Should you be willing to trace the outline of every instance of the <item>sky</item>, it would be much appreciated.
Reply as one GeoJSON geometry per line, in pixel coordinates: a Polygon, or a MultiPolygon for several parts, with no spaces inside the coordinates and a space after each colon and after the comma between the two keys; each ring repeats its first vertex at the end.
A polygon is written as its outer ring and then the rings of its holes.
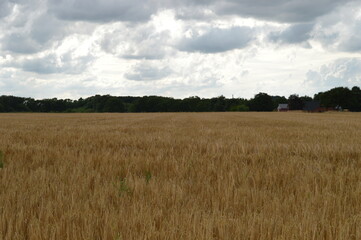
{"type": "Polygon", "coordinates": [[[346,87],[361,86],[361,0],[135,0],[0,0],[0,95],[11,95],[37,98],[67,98],[74,99],[100,94],[108,94],[116,96],[133,96],[156,95],[180,98],[195,96],[207,98],[220,96],[250,98],[260,92],[287,97],[293,93],[312,96],[316,93],[340,86],[346,87]]]}

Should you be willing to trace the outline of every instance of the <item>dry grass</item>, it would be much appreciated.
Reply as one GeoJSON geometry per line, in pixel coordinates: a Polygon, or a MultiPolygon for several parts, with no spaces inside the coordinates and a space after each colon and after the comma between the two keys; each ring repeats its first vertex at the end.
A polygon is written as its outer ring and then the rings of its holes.
{"type": "Polygon", "coordinates": [[[4,154],[3,167],[0,171],[0,240],[107,239],[284,239],[361,239],[361,115],[350,113],[305,114],[301,113],[218,113],[188,114],[0,114],[0,149],[4,154]]]}

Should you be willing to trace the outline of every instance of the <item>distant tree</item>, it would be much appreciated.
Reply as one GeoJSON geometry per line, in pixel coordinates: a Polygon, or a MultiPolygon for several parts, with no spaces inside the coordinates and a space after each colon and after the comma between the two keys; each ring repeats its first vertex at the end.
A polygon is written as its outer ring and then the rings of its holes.
{"type": "Polygon", "coordinates": [[[231,111],[235,111],[244,112],[249,111],[249,107],[248,106],[244,104],[239,104],[241,105],[235,105],[231,106],[229,110],[231,111]]]}
{"type": "Polygon", "coordinates": [[[361,111],[361,89],[359,87],[355,86],[356,87],[353,87],[351,91],[351,96],[352,94],[350,105],[349,107],[351,111],[361,111]]]}
{"type": "Polygon", "coordinates": [[[273,101],[271,96],[266,93],[258,93],[254,98],[249,101],[249,107],[251,111],[272,111],[274,110],[274,106],[273,101]]]}
{"type": "Polygon", "coordinates": [[[26,98],[19,97],[13,96],[0,96],[0,103],[2,104],[4,113],[5,112],[25,112],[29,111],[29,110],[25,104],[26,98]]]}
{"type": "Polygon", "coordinates": [[[304,103],[308,101],[312,101],[313,100],[312,97],[307,96],[303,96],[301,97],[300,97],[303,102],[304,103]]]}
{"type": "MultiPolygon", "coordinates": [[[[222,96],[211,98],[201,98],[197,96],[190,97],[183,99],[175,99],[167,97],[155,96],[134,97],[128,96],[122,97],[118,97],[107,95],[96,95],[84,99],[80,98],[77,100],[52,98],[52,99],[35,100],[31,98],[27,98],[12,96],[0,96],[0,112],[190,112],[233,111],[272,111],[281,103],[289,103],[290,109],[302,109],[305,102],[313,99],[307,96],[300,97],[295,94],[291,95],[288,99],[282,96],[271,96],[265,93],[260,93],[250,100],[239,98],[234,98],[228,99],[222,96]]],[[[334,88],[324,92],[320,92],[314,96],[314,100],[320,101],[322,106],[327,107],[339,107],[353,111],[361,111],[361,91],[360,87],[356,86],[351,89],[343,87],[334,88]]]]}
{"type": "Polygon", "coordinates": [[[27,100],[24,102],[26,106],[30,107],[28,108],[36,109],[41,112],[66,112],[67,110],[72,108],[73,101],[69,99],[61,99],[53,98],[51,99],[47,99],[39,100],[36,102],[31,101],[33,100],[27,100]]]}
{"type": "Polygon", "coordinates": [[[234,98],[230,99],[226,99],[227,107],[227,111],[249,111],[248,102],[246,99],[238,98],[234,98]]]}
{"type": "Polygon", "coordinates": [[[196,110],[198,112],[208,112],[212,111],[213,107],[212,106],[211,100],[207,99],[202,99],[197,103],[196,110]]]}
{"type": "Polygon", "coordinates": [[[273,103],[273,107],[274,109],[278,107],[279,104],[287,104],[288,102],[288,100],[283,96],[272,96],[273,103]]]}
{"type": "Polygon", "coordinates": [[[178,108],[177,101],[172,98],[156,96],[146,96],[136,100],[131,108],[132,111],[137,112],[167,112],[178,111],[178,108]]]}
{"type": "Polygon", "coordinates": [[[115,97],[109,97],[105,102],[103,107],[102,112],[124,112],[125,110],[124,104],[123,103],[119,98],[115,97]]]}
{"type": "Polygon", "coordinates": [[[303,101],[297,94],[292,94],[294,95],[290,95],[288,99],[288,103],[290,111],[291,110],[302,110],[304,106],[304,102],[303,101]]]}
{"type": "Polygon", "coordinates": [[[182,112],[193,112],[197,111],[197,107],[201,100],[198,96],[193,96],[186,98],[181,101],[180,106],[182,112]]]}
{"type": "Polygon", "coordinates": [[[330,107],[334,108],[338,106],[344,109],[349,109],[352,104],[353,95],[351,90],[347,88],[343,87],[337,87],[325,92],[321,92],[315,95],[315,99],[320,101],[322,105],[326,107],[330,107]]]}
{"type": "Polygon", "coordinates": [[[31,98],[27,98],[23,103],[28,109],[28,111],[33,112],[39,112],[40,110],[39,105],[39,101],[35,100],[31,98]]]}
{"type": "Polygon", "coordinates": [[[227,105],[226,98],[222,95],[216,98],[212,98],[211,100],[213,107],[213,111],[217,112],[221,112],[226,111],[227,107],[227,105]]]}

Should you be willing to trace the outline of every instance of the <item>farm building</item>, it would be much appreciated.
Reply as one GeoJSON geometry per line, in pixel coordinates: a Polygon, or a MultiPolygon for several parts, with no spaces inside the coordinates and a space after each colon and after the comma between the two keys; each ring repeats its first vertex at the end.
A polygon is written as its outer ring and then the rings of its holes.
{"type": "Polygon", "coordinates": [[[324,110],[325,109],[321,108],[320,103],[319,101],[306,101],[303,110],[309,112],[323,112],[324,110]]]}
{"type": "Polygon", "coordinates": [[[304,106],[303,110],[309,112],[318,112],[335,111],[343,108],[339,107],[339,106],[335,108],[331,107],[322,107],[319,101],[307,101],[309,102],[305,102],[305,106],[304,106]]]}
{"type": "Polygon", "coordinates": [[[279,104],[277,109],[279,113],[280,112],[284,112],[289,110],[289,108],[288,104],[279,104]]]}

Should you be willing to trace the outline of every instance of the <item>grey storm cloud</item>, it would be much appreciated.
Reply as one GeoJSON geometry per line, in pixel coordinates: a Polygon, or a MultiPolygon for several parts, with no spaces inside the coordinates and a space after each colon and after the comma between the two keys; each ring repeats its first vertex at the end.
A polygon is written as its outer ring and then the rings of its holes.
{"type": "Polygon", "coordinates": [[[126,0],[48,0],[49,10],[61,19],[77,21],[77,20],[98,22],[121,21],[146,21],[151,15],[156,13],[160,9],[174,9],[178,16],[182,18],[201,18],[205,15],[204,11],[198,9],[208,9],[219,15],[237,15],[243,17],[251,17],[255,18],[281,22],[307,22],[332,11],[336,7],[355,0],[273,0],[225,0],[221,1],[211,0],[137,0],[130,1],[126,0]]]}
{"type": "MultiPolygon", "coordinates": [[[[33,54],[50,48],[56,41],[60,41],[70,33],[72,21],[95,22],[103,23],[116,21],[135,22],[144,22],[148,20],[161,9],[173,9],[176,15],[186,22],[189,17],[200,20],[219,16],[233,14],[243,17],[251,17],[275,21],[292,22],[305,22],[313,20],[317,17],[331,11],[340,5],[340,1],[332,0],[227,0],[220,1],[212,0],[136,0],[132,1],[124,0],[35,0],[31,2],[22,0],[2,0],[0,4],[0,16],[6,16],[11,13],[14,6],[21,6],[21,14],[14,19],[12,24],[4,25],[5,32],[0,40],[2,50],[19,54],[33,54]],[[24,19],[25,26],[12,28],[20,19],[24,19]]],[[[125,32],[119,31],[115,34],[104,37],[101,46],[104,51],[128,59],[159,59],[164,57],[173,43],[168,42],[166,33],[154,34],[151,28],[139,28],[138,25],[133,25],[125,32]]],[[[189,52],[216,53],[245,47],[254,39],[252,31],[246,27],[234,27],[229,29],[211,28],[202,35],[184,39],[175,47],[179,50],[189,52]]],[[[306,41],[310,36],[312,23],[303,23],[294,25],[282,32],[274,32],[269,37],[270,41],[283,43],[300,43],[306,41]]],[[[358,34],[351,36],[342,48],[351,51],[360,47],[356,42],[359,38],[358,34]]],[[[344,4],[353,0],[343,0],[344,4]]]]}
{"type": "Polygon", "coordinates": [[[146,63],[142,63],[135,65],[135,66],[130,73],[126,73],[124,76],[129,80],[140,81],[150,81],[159,80],[164,78],[168,76],[173,72],[170,68],[166,67],[160,67],[153,64],[148,63],[144,62],[146,63]]]}
{"type": "Polygon", "coordinates": [[[341,1],[337,0],[262,0],[225,0],[221,1],[213,0],[205,0],[201,1],[197,0],[187,0],[183,1],[173,1],[173,5],[178,6],[191,6],[192,8],[200,6],[208,8],[218,15],[237,15],[243,17],[252,17],[257,19],[261,19],[280,22],[308,22],[313,20],[320,16],[327,14],[337,7],[345,4],[349,2],[353,2],[355,0],[345,0],[341,1]]]}
{"type": "Polygon", "coordinates": [[[26,60],[22,61],[19,65],[19,67],[23,69],[24,71],[33,72],[40,74],[50,74],[57,73],[64,69],[60,66],[55,55],[49,55],[44,57],[34,59],[26,60]]]}
{"type": "Polygon", "coordinates": [[[66,30],[67,24],[63,22],[61,22],[51,16],[45,14],[40,16],[33,21],[30,33],[31,38],[41,44],[44,44],[52,40],[61,39],[66,34],[66,30]]]}
{"type": "Polygon", "coordinates": [[[215,11],[220,14],[233,14],[274,21],[283,22],[308,22],[331,11],[337,7],[353,0],[345,0],[341,1],[337,0],[275,0],[271,1],[267,0],[227,0],[217,2],[214,7],[215,11]]]}
{"type": "Polygon", "coordinates": [[[32,54],[37,52],[41,50],[42,46],[38,43],[32,39],[25,33],[13,33],[6,36],[2,39],[1,38],[2,45],[2,49],[6,51],[9,51],[13,53],[24,54],[32,54]]]}
{"type": "MultiPolygon", "coordinates": [[[[56,16],[61,19],[73,21],[110,22],[111,21],[146,21],[154,14],[161,9],[172,9],[181,16],[191,18],[196,18],[205,14],[203,9],[208,9],[219,15],[237,15],[243,17],[250,17],[282,22],[306,22],[311,21],[318,17],[330,12],[337,7],[356,0],[272,0],[224,0],[220,1],[212,0],[135,0],[131,1],[125,0],[46,0],[48,12],[56,16]]],[[[0,3],[0,17],[7,16],[12,10],[13,4],[25,4],[31,6],[31,2],[20,0],[2,0],[0,3]]]]}
{"type": "Polygon", "coordinates": [[[244,48],[248,46],[248,45],[254,37],[253,33],[251,28],[247,27],[233,27],[228,29],[214,28],[209,29],[206,33],[200,35],[182,39],[178,46],[177,46],[179,50],[187,52],[217,53],[221,52],[225,52],[230,50],[244,48]]]}
{"type": "Polygon", "coordinates": [[[57,16],[58,18],[66,20],[75,21],[81,20],[82,21],[100,22],[121,21],[145,21],[149,19],[151,15],[157,11],[155,2],[151,0],[135,0],[131,1],[125,0],[49,0],[49,11],[57,16]]]}
{"type": "Polygon", "coordinates": [[[50,53],[46,55],[41,57],[27,58],[19,60],[15,60],[6,63],[1,66],[4,67],[9,67],[21,69],[27,72],[31,72],[43,75],[48,74],[64,73],[65,74],[79,74],[86,70],[91,63],[94,59],[94,57],[90,55],[74,57],[70,52],[64,54],[59,56],[53,53],[50,53]]]}
{"type": "Polygon", "coordinates": [[[31,54],[39,52],[48,49],[54,42],[63,39],[67,34],[67,29],[68,24],[60,21],[53,17],[46,14],[41,14],[33,18],[29,18],[27,25],[21,28],[14,28],[14,31],[10,31],[4,35],[5,36],[1,39],[2,45],[2,49],[13,53],[24,54],[31,54]]]}
{"type": "Polygon", "coordinates": [[[342,50],[350,52],[361,52],[361,33],[357,33],[359,34],[354,34],[347,39],[347,40],[342,43],[340,47],[341,49],[342,50]]]}
{"type": "MultiPolygon", "coordinates": [[[[345,57],[350,52],[359,53],[361,49],[361,23],[358,13],[361,0],[160,0],[0,0],[0,66],[3,72],[8,71],[12,73],[9,77],[5,76],[0,79],[0,84],[18,82],[11,89],[20,88],[22,83],[32,76],[56,81],[67,78],[93,78],[92,74],[97,75],[106,81],[121,85],[124,90],[133,85],[142,86],[153,86],[151,81],[167,79],[156,85],[167,85],[176,78],[180,85],[186,82],[183,92],[204,89],[210,86],[215,89],[219,87],[214,82],[229,84],[227,79],[232,79],[234,72],[239,71],[240,62],[246,66],[250,73],[242,78],[261,82],[255,72],[266,75],[277,75],[270,62],[261,60],[264,56],[273,58],[269,52],[274,52],[275,65],[284,63],[278,63],[279,48],[274,45],[291,44],[284,52],[304,46],[310,40],[324,49],[322,56],[318,56],[317,49],[306,51],[316,57],[309,63],[318,66],[319,62],[329,58],[334,59],[340,50],[345,57]],[[219,62],[230,64],[224,68],[217,68],[219,62]],[[249,57],[246,52],[252,48],[256,53],[249,57]],[[119,68],[113,67],[119,64],[125,64],[119,68]],[[244,51],[244,60],[239,60],[244,51]],[[120,81],[132,79],[124,84],[120,81]],[[267,40],[276,44],[266,44],[267,40]],[[200,68],[193,71],[194,65],[200,68]],[[231,50],[242,49],[233,53],[231,50]],[[290,26],[284,29],[279,26],[290,26]],[[174,70],[169,67],[172,63],[174,70]],[[224,52],[228,54],[215,54],[224,52]],[[130,67],[129,71],[123,71],[130,67]]],[[[355,58],[339,60],[325,65],[319,69],[310,70],[307,75],[307,82],[314,86],[336,86],[342,84],[360,84],[361,61],[355,58]]],[[[305,72],[304,65],[300,64],[300,69],[291,69],[301,76],[305,72]]],[[[89,85],[97,86],[97,79],[89,85]]],[[[138,92],[151,90],[142,88],[138,92]]],[[[171,89],[176,89],[172,84],[171,89]]]]}
{"type": "Polygon", "coordinates": [[[6,17],[7,16],[11,13],[12,9],[12,7],[13,5],[7,1],[0,1],[0,18],[6,17]]]}
{"type": "Polygon", "coordinates": [[[268,37],[270,41],[279,43],[294,44],[301,43],[310,39],[311,37],[311,33],[313,29],[314,25],[315,24],[308,23],[304,23],[306,24],[297,24],[293,25],[282,31],[278,32],[271,32],[269,36],[268,37]]]}

